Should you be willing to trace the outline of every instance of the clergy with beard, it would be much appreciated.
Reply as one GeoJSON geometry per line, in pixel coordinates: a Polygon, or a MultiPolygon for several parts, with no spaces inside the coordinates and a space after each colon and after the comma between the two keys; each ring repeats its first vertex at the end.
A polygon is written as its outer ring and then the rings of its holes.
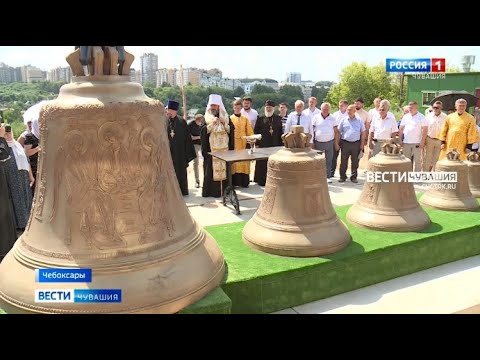
{"type": "Polygon", "coordinates": [[[204,171],[204,179],[202,191],[202,197],[221,197],[225,189],[228,184],[227,179],[226,162],[217,158],[212,157],[209,153],[212,152],[234,150],[235,128],[233,123],[229,117],[222,100],[221,96],[216,94],[210,94],[207,106],[205,116],[206,125],[201,128],[201,143],[202,155],[204,159],[203,167],[204,171]]]}
{"type": "MultiPolygon", "coordinates": [[[[230,116],[230,120],[233,122],[235,129],[235,141],[234,146],[235,150],[242,150],[247,148],[247,142],[244,136],[249,136],[253,135],[253,130],[249,119],[241,113],[242,105],[241,100],[235,100],[233,103],[233,110],[234,114],[230,116]]],[[[249,186],[250,178],[250,161],[244,161],[240,162],[236,162],[232,164],[232,186],[240,186],[246,188],[249,186]]]]}
{"type": "Polygon", "coordinates": [[[168,100],[166,108],[167,122],[167,134],[169,141],[171,155],[176,175],[181,191],[184,196],[189,194],[187,176],[187,168],[189,162],[196,158],[195,150],[193,144],[190,134],[187,128],[187,124],[185,120],[178,117],[177,113],[179,106],[179,102],[172,100],[168,100]]]}
{"type": "Polygon", "coordinates": [[[15,159],[10,156],[9,147],[5,138],[5,128],[1,122],[0,125],[0,263],[4,257],[12,248],[16,240],[16,232],[15,219],[9,185],[7,180],[6,167],[9,166],[9,162],[15,162],[15,159]]]}
{"type": "MultiPolygon", "coordinates": [[[[278,115],[274,114],[275,103],[268,99],[265,104],[265,115],[259,116],[255,124],[254,133],[262,135],[262,139],[257,143],[257,147],[274,147],[283,145],[282,136],[283,132],[282,125],[282,117],[278,115]]],[[[259,186],[265,186],[267,173],[267,160],[256,160],[254,180],[259,186]]]]}

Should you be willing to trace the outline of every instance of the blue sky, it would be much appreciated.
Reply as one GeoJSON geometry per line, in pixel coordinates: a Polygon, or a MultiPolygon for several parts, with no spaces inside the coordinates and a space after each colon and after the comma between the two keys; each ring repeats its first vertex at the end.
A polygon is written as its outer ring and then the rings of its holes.
{"type": "MultiPolygon", "coordinates": [[[[355,47],[347,46],[329,47],[311,46],[240,46],[236,47],[226,46],[216,46],[212,47],[202,46],[126,46],[126,50],[132,53],[136,58],[133,67],[139,69],[139,57],[145,52],[153,52],[159,56],[159,67],[182,67],[217,68],[223,71],[224,77],[235,78],[254,77],[271,78],[280,81],[285,80],[287,72],[300,72],[303,80],[317,81],[321,80],[338,81],[338,77],[342,69],[354,61],[364,61],[371,65],[384,64],[386,58],[445,58],[448,64],[460,67],[461,59],[463,55],[476,55],[476,60],[473,69],[480,70],[480,46],[439,47],[429,46],[422,47],[418,46],[411,47],[403,46],[361,46],[355,47]]],[[[31,64],[45,70],[60,66],[67,66],[65,59],[66,55],[73,50],[74,46],[0,46],[0,61],[12,66],[18,66],[31,64]]]]}

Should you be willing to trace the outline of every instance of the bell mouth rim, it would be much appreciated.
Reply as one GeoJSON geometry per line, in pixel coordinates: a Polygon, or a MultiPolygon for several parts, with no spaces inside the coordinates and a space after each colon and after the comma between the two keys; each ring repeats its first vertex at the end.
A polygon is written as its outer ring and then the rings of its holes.
{"type": "Polygon", "coordinates": [[[376,155],[380,154],[386,156],[404,156],[404,154],[402,153],[386,153],[380,152],[376,155]]]}
{"type": "Polygon", "coordinates": [[[131,82],[130,77],[130,75],[89,75],[87,76],[72,76],[71,84],[72,83],[83,83],[87,82],[104,81],[112,81],[116,82],[127,81],[131,82]]]}

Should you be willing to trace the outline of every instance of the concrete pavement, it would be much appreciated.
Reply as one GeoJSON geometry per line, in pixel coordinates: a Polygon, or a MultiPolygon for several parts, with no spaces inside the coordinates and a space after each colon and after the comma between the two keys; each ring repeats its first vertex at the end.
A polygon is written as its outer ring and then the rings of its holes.
{"type": "MultiPolygon", "coordinates": [[[[480,313],[480,255],[440,266],[346,293],[311,303],[283,310],[276,313],[288,314],[306,313],[310,314],[347,313],[392,313],[396,314],[411,313],[431,313],[438,314],[461,313],[480,313]]],[[[248,189],[236,188],[242,215],[236,215],[232,206],[223,206],[221,198],[201,198],[201,188],[196,189],[192,162],[188,169],[189,191],[191,195],[183,197],[194,219],[202,226],[228,223],[248,220],[252,217],[261,202],[264,188],[252,182],[248,189]]],[[[361,193],[365,178],[364,172],[367,162],[366,155],[361,161],[358,179],[360,183],[354,184],[348,180],[344,183],[338,183],[338,172],[329,187],[330,198],[334,206],[353,204],[361,193]]],[[[422,188],[415,185],[416,191],[423,192],[422,188]]],[[[203,173],[200,169],[200,179],[203,184],[203,173]]],[[[251,176],[253,180],[253,163],[251,176]]]]}

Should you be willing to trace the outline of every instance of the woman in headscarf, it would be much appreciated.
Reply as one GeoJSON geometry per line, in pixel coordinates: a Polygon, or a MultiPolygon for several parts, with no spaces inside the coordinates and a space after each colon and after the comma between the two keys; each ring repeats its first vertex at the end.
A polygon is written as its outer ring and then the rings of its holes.
{"type": "MultiPolygon", "coordinates": [[[[44,105],[49,102],[46,100],[40,102],[26,110],[23,116],[24,118],[24,122],[27,123],[31,120],[31,132],[26,134],[24,143],[25,151],[29,159],[33,176],[36,181],[37,172],[38,158],[38,154],[41,149],[39,145],[40,140],[39,120],[40,112],[44,105]]],[[[32,187],[32,197],[34,196],[35,184],[32,187]]]]}
{"type": "Polygon", "coordinates": [[[17,237],[16,234],[14,217],[12,204],[5,168],[10,164],[8,163],[16,161],[9,155],[8,145],[4,137],[5,135],[5,128],[1,122],[0,125],[0,263],[3,258],[10,250],[15,242],[17,237]]]}
{"type": "Polygon", "coordinates": [[[17,140],[22,146],[22,148],[25,144],[25,141],[28,135],[31,134],[32,128],[32,121],[30,120],[26,121],[24,118],[24,122],[26,130],[21,133],[17,140]]]}
{"type": "Polygon", "coordinates": [[[14,161],[8,162],[5,169],[13,207],[16,226],[17,230],[24,230],[28,221],[32,205],[32,199],[31,188],[35,182],[30,165],[22,145],[15,140],[10,127],[5,134],[5,140],[7,141],[9,154],[14,161]]]}

